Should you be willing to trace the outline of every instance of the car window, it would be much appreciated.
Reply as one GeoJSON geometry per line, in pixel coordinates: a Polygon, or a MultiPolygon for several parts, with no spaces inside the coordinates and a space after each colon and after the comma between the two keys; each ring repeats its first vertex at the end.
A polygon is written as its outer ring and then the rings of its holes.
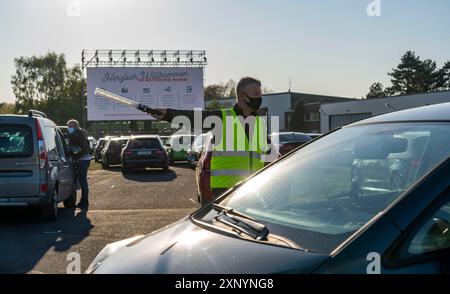
{"type": "Polygon", "coordinates": [[[107,141],[108,140],[102,139],[101,138],[98,142],[97,147],[104,147],[106,145],[107,141]]]}
{"type": "Polygon", "coordinates": [[[116,140],[113,140],[109,142],[107,149],[109,150],[116,151],[120,149],[121,149],[121,142],[116,140]]]}
{"type": "Polygon", "coordinates": [[[171,146],[175,146],[176,145],[181,146],[185,148],[190,147],[192,143],[192,136],[176,136],[171,138],[170,143],[171,146]]]}
{"type": "Polygon", "coordinates": [[[408,254],[422,254],[450,248],[450,200],[439,208],[436,213],[426,221],[413,237],[408,249],[408,254]]]}
{"type": "Polygon", "coordinates": [[[195,148],[196,147],[201,147],[204,143],[205,135],[201,135],[197,136],[193,144],[195,148]]]}
{"type": "Polygon", "coordinates": [[[312,250],[329,253],[341,243],[391,203],[422,176],[450,155],[450,128],[450,124],[440,123],[399,123],[395,124],[364,125],[343,128],[309,144],[276,163],[243,184],[220,203],[251,216],[267,224],[270,230],[276,234],[287,237],[312,250]]]}
{"type": "Polygon", "coordinates": [[[0,124],[0,158],[11,157],[27,157],[33,155],[33,141],[32,130],[29,126],[23,125],[4,124],[0,124]]]}
{"type": "Polygon", "coordinates": [[[61,139],[60,132],[61,131],[56,130],[55,135],[55,140],[57,149],[57,153],[59,157],[65,158],[65,150],[63,143],[64,139],[61,139]]]}
{"type": "Polygon", "coordinates": [[[43,134],[45,142],[45,145],[49,154],[57,154],[56,143],[55,139],[56,135],[56,132],[54,127],[52,126],[45,126],[43,129],[43,134]]]}
{"type": "Polygon", "coordinates": [[[128,147],[134,149],[158,149],[162,148],[161,144],[159,139],[155,138],[136,138],[138,139],[134,139],[130,140],[128,147]]]}
{"type": "Polygon", "coordinates": [[[58,132],[57,132],[60,138],[64,152],[67,156],[70,152],[69,153],[68,139],[66,139],[61,131],[60,131],[58,132]]]}
{"type": "Polygon", "coordinates": [[[311,140],[311,138],[305,135],[299,134],[281,134],[279,137],[279,139],[280,143],[297,142],[306,142],[310,140],[311,140]]]}

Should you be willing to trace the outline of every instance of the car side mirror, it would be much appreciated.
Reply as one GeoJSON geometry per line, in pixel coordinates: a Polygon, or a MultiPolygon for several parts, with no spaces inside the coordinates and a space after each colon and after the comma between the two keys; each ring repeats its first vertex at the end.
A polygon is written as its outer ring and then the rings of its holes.
{"type": "Polygon", "coordinates": [[[443,234],[444,234],[449,231],[450,227],[449,221],[439,218],[436,217],[432,219],[433,224],[427,232],[427,236],[431,237],[435,237],[440,236],[443,234]]]}

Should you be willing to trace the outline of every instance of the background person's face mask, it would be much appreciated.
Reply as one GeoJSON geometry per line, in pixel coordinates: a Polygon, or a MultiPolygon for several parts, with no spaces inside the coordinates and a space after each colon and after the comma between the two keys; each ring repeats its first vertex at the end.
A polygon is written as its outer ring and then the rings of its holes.
{"type": "Polygon", "coordinates": [[[261,96],[259,97],[250,98],[245,92],[244,94],[249,101],[248,102],[244,100],[244,101],[248,107],[254,110],[258,110],[262,103],[262,98],[261,96]]]}
{"type": "Polygon", "coordinates": [[[69,133],[73,133],[75,130],[76,129],[72,127],[68,127],[68,131],[69,133]]]}

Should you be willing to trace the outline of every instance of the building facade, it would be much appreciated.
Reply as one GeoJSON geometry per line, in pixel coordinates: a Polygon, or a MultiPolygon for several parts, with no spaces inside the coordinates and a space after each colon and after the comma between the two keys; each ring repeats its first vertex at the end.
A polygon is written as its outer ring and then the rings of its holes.
{"type": "MultiPolygon", "coordinates": [[[[322,103],[328,103],[353,100],[349,98],[331,96],[291,92],[281,92],[281,93],[262,94],[262,103],[261,107],[268,116],[273,116],[278,117],[279,129],[281,131],[298,131],[308,133],[315,133],[320,131],[320,107],[322,103]]],[[[222,104],[223,107],[229,107],[235,103],[235,98],[230,98],[215,100],[222,104]]],[[[205,107],[206,109],[213,100],[205,101],[205,107]]],[[[271,123],[269,119],[269,128],[271,123]]]]}
{"type": "Polygon", "coordinates": [[[404,95],[380,98],[362,99],[358,99],[346,102],[341,102],[326,104],[322,104],[320,107],[320,129],[322,133],[353,122],[370,117],[390,112],[417,107],[448,102],[450,102],[450,91],[442,91],[438,92],[426,93],[410,95],[404,95]]]}

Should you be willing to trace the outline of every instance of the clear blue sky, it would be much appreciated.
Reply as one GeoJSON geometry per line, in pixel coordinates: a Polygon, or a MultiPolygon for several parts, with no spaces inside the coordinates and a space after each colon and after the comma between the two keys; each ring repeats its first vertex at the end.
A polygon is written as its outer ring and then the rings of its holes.
{"type": "Polygon", "coordinates": [[[381,16],[369,17],[366,12],[366,6],[373,0],[271,0],[98,0],[79,0],[81,7],[80,16],[68,16],[66,7],[75,0],[0,0],[0,101],[14,101],[9,79],[14,72],[13,57],[41,55],[49,51],[65,54],[70,65],[80,63],[81,49],[206,49],[209,63],[205,73],[206,83],[225,81],[247,75],[259,77],[265,86],[276,91],[287,91],[288,79],[291,75],[293,91],[353,97],[359,97],[365,94],[373,81],[388,83],[387,71],[397,64],[401,55],[407,50],[413,50],[422,57],[436,60],[440,66],[450,58],[450,0],[381,0],[381,16]]]}

